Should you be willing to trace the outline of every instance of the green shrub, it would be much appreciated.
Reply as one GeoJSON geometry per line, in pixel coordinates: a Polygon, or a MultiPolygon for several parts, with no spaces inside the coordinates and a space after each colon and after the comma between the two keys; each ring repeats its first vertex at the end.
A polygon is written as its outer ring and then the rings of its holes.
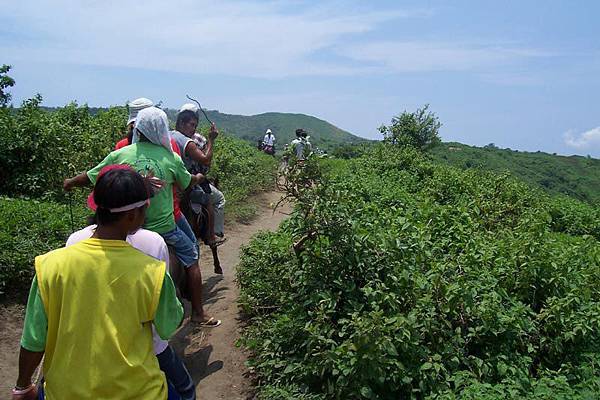
{"type": "MultiPolygon", "coordinates": [[[[14,293],[22,290],[28,286],[33,274],[33,261],[36,256],[56,248],[64,246],[66,239],[72,231],[71,227],[70,212],[67,205],[27,199],[15,199],[0,197],[0,219],[2,223],[0,227],[0,293],[14,293]]],[[[81,205],[73,208],[75,229],[85,225],[85,217],[88,213],[81,205]]]]}
{"type": "Polygon", "coordinates": [[[92,116],[86,106],[80,107],[73,103],[51,113],[40,108],[41,96],[33,99],[24,102],[23,106],[13,115],[7,110],[0,110],[0,147],[6,149],[0,157],[0,169],[5,174],[0,181],[0,193],[13,197],[23,196],[59,200],[65,200],[62,185],[64,178],[85,170],[97,164],[113,149],[115,144],[121,137],[120,131],[124,131],[126,118],[125,107],[116,107],[92,116]]]}
{"type": "Polygon", "coordinates": [[[460,170],[431,163],[413,150],[396,151],[380,145],[362,158],[347,161],[345,166],[327,161],[323,179],[305,186],[294,215],[277,233],[260,235],[244,252],[237,276],[241,289],[240,303],[251,320],[242,342],[255,353],[250,363],[260,378],[259,394],[268,399],[315,395],[324,398],[361,398],[384,399],[411,398],[550,398],[553,390],[559,398],[584,398],[600,389],[600,373],[597,365],[600,336],[597,327],[600,320],[600,243],[591,236],[568,235],[570,228],[558,228],[548,206],[550,198],[507,176],[460,170]]]}

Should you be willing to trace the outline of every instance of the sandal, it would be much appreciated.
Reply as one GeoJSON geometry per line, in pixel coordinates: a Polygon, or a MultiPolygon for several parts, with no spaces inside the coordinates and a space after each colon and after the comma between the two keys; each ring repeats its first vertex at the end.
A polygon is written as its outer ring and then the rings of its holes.
{"type": "Polygon", "coordinates": [[[202,322],[195,323],[201,327],[212,328],[213,328],[217,327],[221,325],[222,321],[214,318],[215,317],[212,317],[207,320],[202,322]]]}

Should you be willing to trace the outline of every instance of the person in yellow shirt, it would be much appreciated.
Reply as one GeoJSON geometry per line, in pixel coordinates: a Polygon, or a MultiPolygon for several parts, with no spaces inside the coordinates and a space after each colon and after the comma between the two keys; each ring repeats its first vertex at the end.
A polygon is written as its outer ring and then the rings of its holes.
{"type": "Polygon", "coordinates": [[[152,323],[161,338],[168,339],[182,322],[183,308],[177,298],[174,285],[166,270],[165,263],[140,252],[126,242],[127,235],[139,229],[143,224],[152,188],[141,175],[128,167],[108,171],[97,180],[94,190],[94,201],[97,205],[96,216],[98,225],[92,237],[65,248],[58,249],[37,257],[35,261],[35,274],[29,295],[19,357],[19,373],[17,383],[13,391],[13,399],[35,399],[37,389],[31,382],[32,375],[45,354],[43,369],[45,381],[43,389],[46,399],[167,399],[170,392],[153,351],[152,323]]]}

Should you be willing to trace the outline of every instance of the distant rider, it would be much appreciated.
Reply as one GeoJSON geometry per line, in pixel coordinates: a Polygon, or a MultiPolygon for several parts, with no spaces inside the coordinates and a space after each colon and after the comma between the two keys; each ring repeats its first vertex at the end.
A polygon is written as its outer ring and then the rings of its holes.
{"type": "Polygon", "coordinates": [[[263,137],[262,147],[265,152],[265,153],[273,155],[275,154],[275,137],[271,130],[267,128],[264,138],[263,137]]]}

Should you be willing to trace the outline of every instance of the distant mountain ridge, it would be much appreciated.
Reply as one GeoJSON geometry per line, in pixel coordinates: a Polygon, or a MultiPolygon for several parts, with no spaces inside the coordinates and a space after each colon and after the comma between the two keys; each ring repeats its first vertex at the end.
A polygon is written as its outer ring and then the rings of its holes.
{"type": "MultiPolygon", "coordinates": [[[[292,141],[295,137],[295,130],[301,128],[307,131],[311,138],[310,140],[312,144],[325,149],[330,149],[341,144],[365,142],[368,140],[341,129],[330,123],[321,119],[304,114],[271,112],[248,116],[221,113],[214,110],[205,111],[209,118],[223,131],[254,143],[263,138],[266,130],[270,128],[276,137],[276,142],[280,147],[284,144],[292,141]]],[[[165,109],[172,122],[176,120],[177,110],[165,109]]],[[[201,114],[200,124],[208,125],[206,121],[201,114]]]]}

